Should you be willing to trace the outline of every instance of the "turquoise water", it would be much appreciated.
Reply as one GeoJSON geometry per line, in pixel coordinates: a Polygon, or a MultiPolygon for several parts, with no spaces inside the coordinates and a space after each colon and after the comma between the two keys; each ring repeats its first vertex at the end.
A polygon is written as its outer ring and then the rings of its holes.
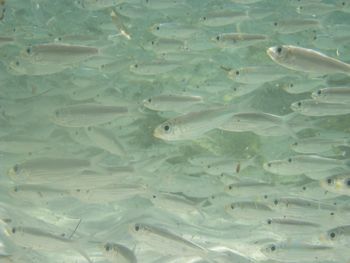
{"type": "Polygon", "coordinates": [[[2,0],[0,4],[0,181],[0,262],[51,262],[56,263],[95,262],[140,263],[211,262],[295,262],[348,262],[350,258],[350,176],[349,172],[350,56],[350,1],[316,0],[233,0],[229,1],[169,0],[27,0],[2,0]]]}

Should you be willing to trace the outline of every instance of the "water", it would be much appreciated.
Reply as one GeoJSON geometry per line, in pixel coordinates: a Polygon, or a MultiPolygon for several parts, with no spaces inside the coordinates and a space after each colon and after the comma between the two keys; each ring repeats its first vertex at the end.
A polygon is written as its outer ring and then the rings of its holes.
{"type": "Polygon", "coordinates": [[[350,259],[349,158],[350,66],[344,63],[350,62],[350,2],[337,0],[283,1],[261,0],[250,1],[140,0],[58,0],[2,1],[0,3],[0,50],[1,54],[0,119],[0,197],[1,241],[0,262],[162,262],[346,262],[350,259]],[[280,59],[279,54],[288,54],[280,59]]]}

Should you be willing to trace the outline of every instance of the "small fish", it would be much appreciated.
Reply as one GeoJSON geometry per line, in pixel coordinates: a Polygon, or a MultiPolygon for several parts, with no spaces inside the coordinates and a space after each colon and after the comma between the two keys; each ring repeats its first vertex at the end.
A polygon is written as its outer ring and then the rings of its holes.
{"type": "Polygon", "coordinates": [[[158,37],[163,38],[176,39],[185,40],[190,38],[194,36],[195,35],[199,34],[200,31],[196,28],[192,26],[187,25],[174,22],[170,22],[166,23],[162,23],[153,25],[150,30],[152,34],[158,37]]]}
{"type": "Polygon", "coordinates": [[[58,176],[73,176],[77,173],[81,171],[90,167],[91,165],[90,161],[82,159],[54,158],[37,158],[20,163],[15,165],[8,171],[8,175],[14,180],[22,181],[26,181],[34,183],[41,182],[41,180],[50,180],[50,176],[52,180],[53,179],[58,176]]]}
{"type": "Polygon", "coordinates": [[[109,242],[104,244],[103,249],[102,251],[104,256],[109,262],[114,263],[137,263],[137,259],[133,251],[126,247],[122,245],[115,243],[114,243],[109,242]]]}
{"type": "Polygon", "coordinates": [[[334,150],[334,148],[340,146],[350,146],[350,140],[345,138],[343,139],[322,138],[316,137],[312,137],[310,138],[300,139],[292,144],[291,143],[291,148],[296,152],[306,154],[318,154],[335,151],[334,150]]]}
{"type": "Polygon", "coordinates": [[[216,42],[220,47],[227,48],[237,48],[248,47],[267,40],[268,36],[267,35],[257,34],[237,33],[223,33],[218,35],[214,38],[212,40],[216,42]]]}
{"type": "Polygon", "coordinates": [[[223,10],[225,11],[221,11],[211,12],[203,16],[199,19],[199,23],[206,26],[211,27],[217,27],[224,26],[232,24],[245,20],[249,19],[248,12],[244,11],[239,11],[223,10]]]}
{"type": "MultiPolygon", "coordinates": [[[[5,46],[5,45],[13,43],[15,40],[14,38],[10,37],[0,36],[0,47],[5,46]]],[[[1,17],[0,19],[1,21],[1,17]]]]}
{"type": "Polygon", "coordinates": [[[300,262],[304,260],[308,261],[313,260],[324,259],[333,260],[338,257],[336,255],[336,250],[331,246],[320,245],[316,244],[306,243],[303,241],[286,241],[280,242],[272,243],[265,245],[259,250],[270,259],[276,260],[280,260],[285,261],[285,259],[291,259],[296,260],[300,262]]]}
{"type": "Polygon", "coordinates": [[[241,112],[233,115],[225,124],[220,127],[220,129],[227,131],[241,132],[250,131],[259,135],[264,136],[272,136],[291,135],[292,137],[296,137],[292,127],[289,123],[290,120],[296,116],[293,114],[282,116],[280,116],[262,112],[241,112]]]}
{"type": "Polygon", "coordinates": [[[105,123],[113,120],[117,118],[122,115],[125,115],[128,111],[128,107],[118,106],[108,106],[97,104],[88,103],[84,104],[74,104],[76,105],[62,107],[55,110],[52,119],[53,122],[61,126],[70,127],[87,127],[105,123]]]}
{"type": "Polygon", "coordinates": [[[325,171],[336,168],[341,168],[345,169],[349,167],[350,164],[349,160],[342,160],[330,158],[327,158],[315,155],[295,155],[297,156],[292,156],[286,159],[280,160],[276,160],[268,162],[263,164],[263,168],[267,171],[275,174],[282,175],[295,175],[309,173],[325,171]]]}
{"type": "Polygon", "coordinates": [[[149,98],[143,101],[143,106],[149,109],[157,111],[169,111],[180,112],[185,108],[189,108],[189,107],[194,105],[195,104],[202,103],[204,99],[200,96],[189,95],[167,94],[162,94],[164,95],[160,95],[149,98]]]}
{"type": "Polygon", "coordinates": [[[326,88],[320,89],[312,93],[312,98],[316,100],[321,102],[332,103],[341,103],[350,104],[350,88],[346,87],[334,87],[330,88],[326,88]]]}
{"type": "Polygon", "coordinates": [[[276,66],[250,66],[252,67],[247,67],[235,69],[231,69],[223,67],[220,67],[226,71],[227,71],[228,77],[236,82],[246,84],[260,84],[266,82],[274,81],[282,78],[287,76],[285,71],[275,67],[276,66]]]}
{"type": "Polygon", "coordinates": [[[206,249],[182,237],[171,232],[166,229],[156,226],[148,224],[142,223],[134,223],[129,226],[129,232],[135,239],[139,241],[147,244],[152,247],[157,247],[160,253],[164,253],[172,255],[206,255],[207,252],[206,249]]]}
{"type": "Polygon", "coordinates": [[[146,76],[151,75],[155,75],[167,73],[173,71],[181,66],[177,63],[176,62],[164,61],[155,61],[153,62],[143,63],[139,63],[133,64],[129,66],[130,71],[138,75],[142,75],[146,76]]]}
{"type": "Polygon", "coordinates": [[[315,19],[311,19],[299,18],[297,19],[288,19],[280,20],[273,22],[273,29],[279,33],[282,34],[288,34],[297,33],[302,31],[321,28],[321,24],[319,20],[315,19]]]}
{"type": "Polygon", "coordinates": [[[76,63],[81,62],[95,56],[99,55],[100,52],[98,48],[89,46],[77,45],[72,45],[60,43],[50,43],[46,44],[38,44],[28,47],[25,51],[24,57],[29,60],[34,64],[38,64],[51,65],[51,64],[58,65],[70,65],[76,63]]]}
{"type": "Polygon", "coordinates": [[[350,113],[350,106],[349,104],[341,103],[326,103],[322,102],[312,99],[304,99],[306,100],[302,100],[292,103],[290,108],[294,111],[306,116],[332,116],[345,115],[350,113]]]}
{"type": "Polygon", "coordinates": [[[168,141],[189,140],[198,138],[202,136],[203,134],[219,127],[233,115],[235,109],[224,107],[220,107],[222,108],[218,108],[194,112],[190,112],[180,116],[176,117],[165,122],[156,127],[153,133],[154,137],[168,141]]]}
{"type": "Polygon", "coordinates": [[[350,74],[350,65],[339,60],[333,58],[321,53],[314,50],[296,46],[288,45],[281,45],[268,48],[267,51],[268,56],[275,62],[283,67],[297,71],[300,71],[308,73],[326,74],[343,73],[350,74]]]}
{"type": "Polygon", "coordinates": [[[283,82],[282,83],[277,85],[280,86],[287,92],[291,94],[297,94],[309,92],[322,88],[326,86],[326,81],[323,79],[313,79],[311,80],[307,78],[297,78],[295,79],[286,81],[286,82],[281,81],[283,82]]]}
{"type": "Polygon", "coordinates": [[[39,228],[31,227],[19,226],[21,227],[14,227],[5,230],[7,235],[14,243],[26,248],[42,251],[55,252],[59,251],[74,250],[78,252],[82,256],[90,263],[94,263],[92,261],[83,249],[81,249],[78,242],[68,238],[63,235],[54,234],[43,230],[39,228]]]}

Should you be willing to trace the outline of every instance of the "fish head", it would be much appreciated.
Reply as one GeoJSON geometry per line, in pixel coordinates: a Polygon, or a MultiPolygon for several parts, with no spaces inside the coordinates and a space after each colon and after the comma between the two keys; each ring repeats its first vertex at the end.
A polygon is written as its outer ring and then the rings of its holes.
{"type": "Polygon", "coordinates": [[[267,244],[263,246],[260,250],[264,255],[268,255],[269,256],[275,254],[277,250],[278,246],[276,244],[272,243],[268,244],[267,244]]]}
{"type": "Polygon", "coordinates": [[[174,125],[174,123],[170,121],[167,121],[163,123],[156,127],[153,133],[153,136],[160,139],[169,141],[176,140],[177,136],[176,135],[176,125],[174,125]]]}
{"type": "Polygon", "coordinates": [[[18,180],[22,180],[28,177],[29,175],[27,171],[20,166],[22,165],[16,164],[13,167],[8,170],[8,175],[11,179],[15,181],[18,180]]]}
{"type": "Polygon", "coordinates": [[[305,111],[305,109],[304,109],[302,101],[299,101],[292,103],[290,107],[292,110],[292,111],[301,113],[305,111]]]}
{"type": "Polygon", "coordinates": [[[333,242],[338,242],[344,239],[345,232],[345,228],[343,226],[339,226],[339,227],[334,228],[327,231],[325,235],[325,240],[333,242]]]}
{"type": "Polygon", "coordinates": [[[148,98],[144,100],[143,99],[142,105],[146,108],[150,109],[154,109],[154,100],[152,98],[148,98]]]}
{"type": "Polygon", "coordinates": [[[288,48],[285,46],[280,45],[282,46],[277,46],[271,47],[267,49],[267,54],[271,59],[277,63],[280,63],[284,61],[287,57],[289,52],[288,53],[288,48]]]}
{"type": "Polygon", "coordinates": [[[325,93],[323,89],[319,89],[319,90],[312,92],[311,97],[316,100],[321,99],[319,98],[323,98],[325,97],[325,93]]]}

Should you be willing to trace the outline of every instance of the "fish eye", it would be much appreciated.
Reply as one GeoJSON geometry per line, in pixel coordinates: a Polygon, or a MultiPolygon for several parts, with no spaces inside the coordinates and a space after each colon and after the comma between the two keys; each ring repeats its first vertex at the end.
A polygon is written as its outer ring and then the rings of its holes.
{"type": "Polygon", "coordinates": [[[271,251],[275,251],[276,250],[276,246],[274,245],[273,245],[270,247],[271,251]]]}
{"type": "Polygon", "coordinates": [[[15,173],[17,173],[19,169],[19,165],[17,164],[15,165],[14,165],[13,169],[15,173]]]}
{"type": "Polygon", "coordinates": [[[270,220],[269,218],[267,221],[268,224],[271,224],[272,222],[271,218],[270,220]]]}
{"type": "Polygon", "coordinates": [[[292,161],[291,157],[290,159],[289,157],[288,162],[291,163],[292,161]]]}
{"type": "Polygon", "coordinates": [[[136,224],[135,227],[135,231],[139,231],[140,229],[140,228],[139,224],[136,224]]]}
{"type": "Polygon", "coordinates": [[[228,189],[229,187],[229,190],[232,190],[232,185],[229,185],[228,189]]]}
{"type": "Polygon", "coordinates": [[[220,40],[220,36],[217,36],[216,39],[218,42],[220,40]]]}
{"type": "Polygon", "coordinates": [[[347,179],[346,182],[345,182],[348,187],[350,187],[350,179],[347,179]]]}
{"type": "Polygon", "coordinates": [[[16,232],[16,228],[14,226],[11,230],[11,231],[14,235],[16,232]]]}
{"type": "Polygon", "coordinates": [[[149,97],[148,102],[151,103],[152,101],[151,97],[150,99],[149,97]]]}
{"type": "Polygon", "coordinates": [[[234,204],[232,204],[230,205],[231,209],[234,209],[235,208],[234,204]]]}
{"type": "Polygon", "coordinates": [[[328,178],[330,179],[327,179],[327,182],[329,185],[332,184],[332,179],[328,178]]]}
{"type": "Polygon", "coordinates": [[[108,242],[105,246],[105,250],[108,251],[110,250],[110,244],[108,242]]]}
{"type": "Polygon", "coordinates": [[[26,51],[29,55],[31,52],[31,48],[29,46],[26,50],[26,51]]]}
{"type": "Polygon", "coordinates": [[[164,123],[163,129],[165,132],[169,132],[171,128],[170,124],[166,123],[165,125],[164,123]]]}
{"type": "Polygon", "coordinates": [[[160,30],[160,27],[158,26],[157,25],[156,30],[160,30]]]}
{"type": "Polygon", "coordinates": [[[302,104],[303,103],[299,102],[296,104],[300,107],[302,104]]]}
{"type": "Polygon", "coordinates": [[[238,70],[235,72],[237,76],[238,74],[239,76],[240,72],[238,70]]]}
{"type": "Polygon", "coordinates": [[[205,21],[206,19],[205,15],[202,19],[205,21]]]}
{"type": "Polygon", "coordinates": [[[336,235],[333,231],[332,233],[331,231],[330,236],[333,240],[334,239],[336,235]]]}
{"type": "Polygon", "coordinates": [[[274,204],[277,205],[278,204],[278,200],[274,200],[274,204]]]}
{"type": "Polygon", "coordinates": [[[278,46],[276,50],[278,54],[281,54],[282,50],[282,47],[280,45],[279,48],[278,46]]]}
{"type": "Polygon", "coordinates": [[[298,142],[296,142],[291,145],[295,146],[298,146],[298,142]]]}
{"type": "Polygon", "coordinates": [[[292,83],[289,85],[292,89],[294,86],[294,84],[292,83]]]}
{"type": "Polygon", "coordinates": [[[276,22],[274,22],[274,26],[277,26],[279,24],[276,22]]]}
{"type": "Polygon", "coordinates": [[[267,163],[267,166],[270,167],[273,165],[271,163],[267,163]]]}
{"type": "Polygon", "coordinates": [[[317,93],[319,95],[321,95],[322,91],[320,90],[318,90],[317,93]]]}
{"type": "Polygon", "coordinates": [[[15,62],[16,66],[19,66],[20,65],[19,61],[17,61],[15,62]]]}
{"type": "Polygon", "coordinates": [[[136,64],[135,63],[134,68],[138,68],[138,64],[136,64]]]}

